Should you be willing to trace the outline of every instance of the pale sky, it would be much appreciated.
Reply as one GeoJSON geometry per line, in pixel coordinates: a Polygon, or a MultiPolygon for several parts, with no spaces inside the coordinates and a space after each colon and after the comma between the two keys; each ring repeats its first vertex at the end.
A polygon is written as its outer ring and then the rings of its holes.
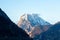
{"type": "Polygon", "coordinates": [[[4,12],[5,10],[5,12],[10,18],[13,22],[17,23],[17,22],[22,14],[27,13],[36,13],[40,14],[41,17],[45,20],[51,23],[51,24],[55,24],[56,22],[60,21],[60,0],[0,0],[0,7],[4,12]]]}

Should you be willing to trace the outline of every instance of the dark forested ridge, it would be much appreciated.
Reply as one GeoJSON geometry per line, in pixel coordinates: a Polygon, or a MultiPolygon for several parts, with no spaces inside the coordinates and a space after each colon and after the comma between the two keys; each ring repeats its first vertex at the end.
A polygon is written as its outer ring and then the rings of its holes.
{"type": "Polygon", "coordinates": [[[34,38],[34,40],[38,39],[41,40],[60,40],[60,22],[57,23],[51,27],[51,28],[46,31],[47,32],[42,33],[34,38]]]}
{"type": "Polygon", "coordinates": [[[25,31],[20,28],[14,23],[13,23],[5,13],[5,12],[2,11],[0,7],[0,40],[31,40],[33,39],[29,37],[29,36],[25,31]]]}

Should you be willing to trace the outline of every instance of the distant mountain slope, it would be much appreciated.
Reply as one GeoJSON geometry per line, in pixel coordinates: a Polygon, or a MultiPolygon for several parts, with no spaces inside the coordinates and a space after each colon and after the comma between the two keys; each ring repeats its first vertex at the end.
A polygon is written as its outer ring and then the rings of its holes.
{"type": "Polygon", "coordinates": [[[12,22],[6,14],[0,9],[0,40],[32,40],[29,36],[23,29],[19,28],[16,24],[12,22]]]}
{"type": "Polygon", "coordinates": [[[43,40],[60,40],[60,22],[59,22],[54,25],[49,29],[45,32],[43,33],[41,33],[41,35],[36,36],[34,40],[38,40],[36,39],[43,40]]]}
{"type": "MultiPolygon", "coordinates": [[[[50,25],[50,23],[48,23],[48,22],[44,20],[40,17],[39,16],[38,14],[25,14],[21,16],[21,19],[24,20],[29,21],[32,26],[34,26],[38,24],[43,25],[50,25]]],[[[20,21],[20,20],[19,19],[19,21],[20,21]]],[[[18,21],[18,23],[19,23],[19,22],[18,21]]]]}
{"type": "Polygon", "coordinates": [[[18,20],[18,24],[17,25],[24,30],[30,35],[36,35],[34,33],[38,31],[40,32],[38,34],[44,31],[48,30],[49,26],[51,26],[51,24],[44,20],[40,17],[39,16],[38,14],[25,14],[21,16],[19,22],[18,20]],[[39,30],[37,30],[38,29],[39,27],[39,30]],[[36,30],[35,29],[36,27],[36,30]]]}

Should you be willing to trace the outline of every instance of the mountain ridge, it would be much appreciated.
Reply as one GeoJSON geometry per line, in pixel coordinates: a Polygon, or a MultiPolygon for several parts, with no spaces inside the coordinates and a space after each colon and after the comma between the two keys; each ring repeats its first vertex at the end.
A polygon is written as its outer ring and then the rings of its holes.
{"type": "Polygon", "coordinates": [[[0,40],[32,40],[32,38],[30,38],[28,34],[22,29],[18,27],[15,23],[13,23],[5,13],[5,12],[0,9],[0,40]]]}
{"type": "Polygon", "coordinates": [[[60,40],[60,22],[58,22],[53,25],[51,26],[53,27],[51,27],[46,31],[42,33],[41,34],[36,36],[34,39],[34,40],[38,40],[36,39],[41,40],[60,40]]]}
{"type": "MultiPolygon", "coordinates": [[[[33,33],[30,33],[34,31],[32,30],[35,30],[36,27],[41,29],[39,29],[39,30],[36,29],[36,34],[37,32],[38,31],[40,30],[41,31],[45,31],[48,30],[48,29],[51,25],[51,24],[44,20],[40,17],[39,18],[38,14],[23,14],[20,18],[20,20],[19,20],[17,25],[24,30],[30,35],[33,33]],[[45,29],[46,29],[46,30],[45,30],[45,29]]],[[[42,33],[40,32],[37,34],[42,33]]],[[[35,35],[35,34],[34,33],[34,35],[35,35]]]]}

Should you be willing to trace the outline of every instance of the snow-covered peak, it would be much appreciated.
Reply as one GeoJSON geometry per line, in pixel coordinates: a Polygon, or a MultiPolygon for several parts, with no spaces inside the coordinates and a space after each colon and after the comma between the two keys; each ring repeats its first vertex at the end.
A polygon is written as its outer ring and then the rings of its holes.
{"type": "Polygon", "coordinates": [[[21,16],[20,20],[19,20],[17,25],[28,33],[26,34],[29,34],[31,38],[33,36],[31,35],[39,34],[43,32],[48,30],[50,25],[51,25],[51,24],[44,20],[37,14],[25,14],[21,16]]]}
{"type": "Polygon", "coordinates": [[[25,20],[29,21],[31,24],[33,26],[38,24],[39,25],[49,25],[51,24],[41,18],[38,14],[25,14],[20,17],[24,20],[25,20]]]}
{"type": "Polygon", "coordinates": [[[24,20],[24,19],[27,20],[27,14],[25,14],[20,17],[20,18],[24,20]]]}
{"type": "Polygon", "coordinates": [[[20,17],[23,19],[28,20],[28,16],[31,16],[32,18],[36,16],[38,16],[38,14],[24,14],[20,17]]]}

